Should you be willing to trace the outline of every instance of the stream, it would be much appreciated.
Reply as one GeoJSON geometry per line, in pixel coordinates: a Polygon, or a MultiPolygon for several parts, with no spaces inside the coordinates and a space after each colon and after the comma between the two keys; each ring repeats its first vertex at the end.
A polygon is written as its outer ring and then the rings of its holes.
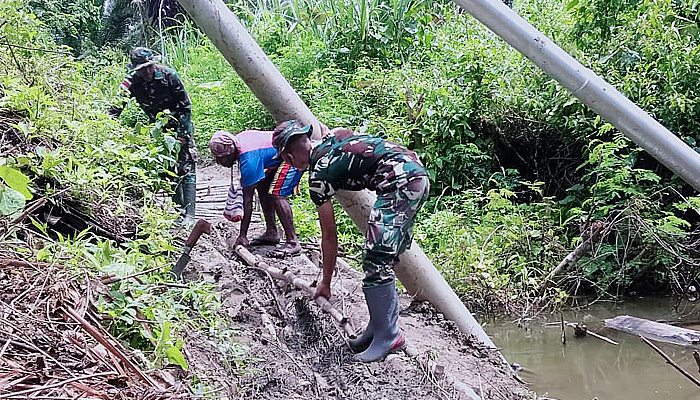
{"type": "MultiPolygon", "coordinates": [[[[619,303],[598,302],[584,308],[563,311],[563,317],[567,322],[584,322],[588,329],[618,342],[616,346],[589,335],[581,338],[574,337],[573,328],[566,327],[566,345],[562,344],[561,326],[547,323],[560,321],[561,315],[541,316],[528,322],[526,326],[519,326],[510,319],[495,319],[485,325],[485,329],[510,363],[516,363],[524,368],[518,373],[538,395],[563,400],[642,400],[648,399],[681,400],[700,399],[700,388],[666,363],[664,359],[636,336],[605,328],[602,320],[620,315],[629,315],[652,320],[692,323],[697,325],[683,325],[690,329],[700,329],[700,302],[678,301],[672,297],[636,298],[619,303]]],[[[694,349],[665,343],[655,342],[657,346],[688,372],[700,379],[700,374],[692,354],[694,349]]]]}

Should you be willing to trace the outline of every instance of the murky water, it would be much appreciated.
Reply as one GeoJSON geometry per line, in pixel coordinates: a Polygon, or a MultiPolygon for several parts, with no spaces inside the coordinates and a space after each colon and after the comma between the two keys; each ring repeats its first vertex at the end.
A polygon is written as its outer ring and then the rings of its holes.
{"type": "MultiPolygon", "coordinates": [[[[567,344],[562,344],[560,326],[545,326],[547,322],[559,321],[560,316],[546,316],[530,322],[527,328],[518,327],[515,323],[502,320],[489,323],[484,327],[510,363],[518,363],[525,369],[519,374],[537,394],[564,400],[643,400],[649,399],[670,400],[700,400],[700,388],[667,364],[663,358],[635,336],[603,328],[603,319],[623,315],[629,315],[652,320],[679,321],[700,321],[700,304],[684,302],[677,308],[673,298],[648,298],[627,301],[619,304],[597,303],[585,309],[563,312],[564,320],[572,322],[584,322],[590,330],[603,335],[619,343],[615,346],[589,335],[582,338],[574,338],[573,329],[567,327],[567,344]]],[[[700,379],[700,374],[692,355],[693,349],[665,343],[656,343],[662,350],[687,371],[700,379]]],[[[700,326],[685,326],[700,330],[700,326]]]]}

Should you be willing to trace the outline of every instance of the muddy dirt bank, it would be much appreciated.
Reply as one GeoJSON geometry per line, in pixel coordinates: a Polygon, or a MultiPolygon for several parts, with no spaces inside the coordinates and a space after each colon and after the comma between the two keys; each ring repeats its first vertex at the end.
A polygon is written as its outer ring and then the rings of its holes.
{"type": "MultiPolygon", "coordinates": [[[[215,285],[223,304],[221,312],[237,334],[234,340],[246,349],[249,361],[244,365],[231,365],[231,361],[216,356],[216,351],[200,333],[191,333],[184,348],[194,373],[221,386],[219,394],[232,398],[269,399],[310,398],[339,399],[528,399],[537,398],[523,384],[519,383],[497,354],[482,347],[458,331],[452,322],[446,320],[426,302],[415,302],[405,293],[401,294],[399,324],[409,344],[406,351],[391,355],[381,362],[365,364],[354,361],[343,331],[301,292],[273,279],[266,273],[239,260],[228,245],[237,235],[238,224],[231,223],[217,216],[225,192],[219,189],[228,183],[228,170],[213,166],[199,169],[198,187],[204,201],[198,207],[198,214],[213,223],[212,235],[202,237],[192,252],[192,260],[185,272],[186,279],[206,279],[215,285]]],[[[361,273],[351,268],[340,269],[333,281],[333,306],[347,316],[356,329],[361,329],[369,318],[361,288],[361,273]]],[[[309,245],[301,255],[280,260],[265,256],[274,247],[260,246],[250,250],[268,264],[290,271],[310,283],[320,277],[321,270],[312,262],[309,245]]],[[[262,234],[261,217],[255,214],[248,238],[262,234]]]]}

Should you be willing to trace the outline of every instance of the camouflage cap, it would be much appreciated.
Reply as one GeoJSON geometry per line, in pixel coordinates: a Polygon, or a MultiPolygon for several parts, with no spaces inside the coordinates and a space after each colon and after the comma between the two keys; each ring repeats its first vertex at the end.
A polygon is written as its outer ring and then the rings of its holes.
{"type": "Polygon", "coordinates": [[[158,61],[159,57],[156,56],[152,50],[145,47],[137,47],[132,50],[130,57],[131,63],[126,67],[135,71],[140,69],[148,65],[154,64],[158,61]]]}
{"type": "Polygon", "coordinates": [[[289,140],[291,138],[296,135],[304,134],[310,137],[312,132],[312,125],[303,125],[299,122],[295,120],[290,120],[282,123],[276,127],[273,133],[272,141],[275,148],[279,154],[284,151],[289,140]]]}

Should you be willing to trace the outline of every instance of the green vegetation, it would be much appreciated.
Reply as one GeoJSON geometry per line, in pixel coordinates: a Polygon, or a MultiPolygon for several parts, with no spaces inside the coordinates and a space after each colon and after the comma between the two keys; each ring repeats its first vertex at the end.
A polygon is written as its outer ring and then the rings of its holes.
{"type": "MultiPolygon", "coordinates": [[[[69,55],[71,49],[57,46],[41,22],[14,0],[0,0],[0,36],[14,47],[0,46],[0,198],[0,256],[52,263],[74,272],[77,280],[110,276],[121,278],[141,272],[139,280],[125,279],[109,285],[110,291],[99,296],[96,307],[109,318],[105,324],[115,336],[139,352],[148,366],[155,367],[170,363],[189,368],[181,352],[183,331],[198,330],[216,344],[232,369],[241,369],[244,351],[230,338],[235,335],[217,312],[220,302],[210,286],[202,281],[168,287],[173,279],[169,271],[181,249],[174,247],[173,214],[165,210],[155,193],[171,190],[172,183],[167,177],[176,147],[174,138],[162,133],[163,120],[149,126],[138,122],[141,116],[136,106],[130,106],[124,117],[134,126],[123,126],[105,113],[124,72],[124,56],[105,48],[100,56],[78,61],[69,55]],[[105,238],[102,231],[91,229],[76,231],[62,221],[64,210],[72,210],[74,218],[90,220],[106,232],[116,232],[122,244],[105,238]],[[23,210],[41,200],[47,200],[47,205],[27,217],[27,224],[10,221],[22,216],[23,210]]],[[[193,389],[201,393],[209,389],[198,382],[193,389]]]]}
{"type": "MultiPolygon", "coordinates": [[[[341,125],[394,139],[418,151],[431,172],[434,197],[419,220],[417,239],[464,299],[491,309],[512,299],[536,294],[544,278],[590,231],[599,222],[605,227],[589,252],[563,276],[555,293],[562,289],[575,293],[624,294],[629,292],[682,291],[697,278],[697,253],[692,249],[698,214],[690,189],[534,66],[469,16],[458,12],[450,2],[350,2],[340,6],[322,1],[238,3],[239,15],[314,112],[330,125],[341,125]]],[[[575,0],[563,4],[548,0],[515,1],[514,9],[692,145],[696,146],[696,99],[698,26],[696,5],[684,2],[615,1],[611,2],[575,0]]],[[[306,219],[313,209],[304,198],[296,200],[297,220],[306,219]]]]}
{"type": "MultiPolygon", "coordinates": [[[[346,126],[399,141],[420,153],[431,173],[433,193],[416,226],[416,239],[469,306],[491,309],[535,295],[561,300],[567,293],[609,295],[671,291],[681,293],[698,278],[698,256],[695,244],[700,201],[687,186],[467,14],[444,1],[236,1],[231,6],[310,107],[328,126],[346,126]],[[546,275],[597,225],[604,227],[588,253],[545,292],[539,290],[546,275]]],[[[70,9],[68,2],[29,3],[22,8],[18,0],[1,0],[0,43],[0,61],[0,123],[13,147],[0,155],[0,212],[4,244],[27,240],[24,231],[7,223],[38,198],[50,197],[52,202],[81,205],[87,213],[132,239],[122,246],[88,232],[61,233],[33,216],[33,230],[44,246],[33,248],[11,245],[12,251],[27,258],[93,268],[92,273],[125,275],[160,267],[143,277],[146,283],[118,282],[100,302],[102,311],[112,316],[111,328],[116,335],[143,351],[154,366],[165,362],[180,364],[178,333],[185,321],[205,330],[221,328],[215,312],[219,304],[206,285],[196,283],[155,294],[152,288],[165,282],[175,251],[169,226],[174,217],[155,204],[154,192],[171,187],[164,175],[174,147],[157,125],[148,126],[135,103],[129,104],[120,123],[109,118],[105,112],[124,74],[125,51],[103,45],[135,33],[117,30],[120,23],[142,15],[124,5],[109,23],[70,9]],[[138,313],[157,323],[149,333],[136,321],[138,313]],[[56,40],[73,48],[56,47],[56,40]]],[[[515,10],[693,146],[698,146],[699,9],[693,1],[522,0],[514,4],[515,10]]],[[[209,135],[218,129],[272,128],[272,119],[206,37],[184,18],[161,34],[142,34],[155,49],[164,49],[165,60],[179,72],[192,98],[197,143],[205,160],[209,135]]],[[[303,239],[319,236],[314,208],[306,196],[297,196],[293,203],[297,228],[303,239]]],[[[362,237],[346,217],[339,224],[345,252],[355,256],[362,247],[362,237]]],[[[83,10],[98,10],[101,5],[85,0],[83,10]]],[[[232,364],[237,364],[240,349],[230,347],[232,364]]]]}

